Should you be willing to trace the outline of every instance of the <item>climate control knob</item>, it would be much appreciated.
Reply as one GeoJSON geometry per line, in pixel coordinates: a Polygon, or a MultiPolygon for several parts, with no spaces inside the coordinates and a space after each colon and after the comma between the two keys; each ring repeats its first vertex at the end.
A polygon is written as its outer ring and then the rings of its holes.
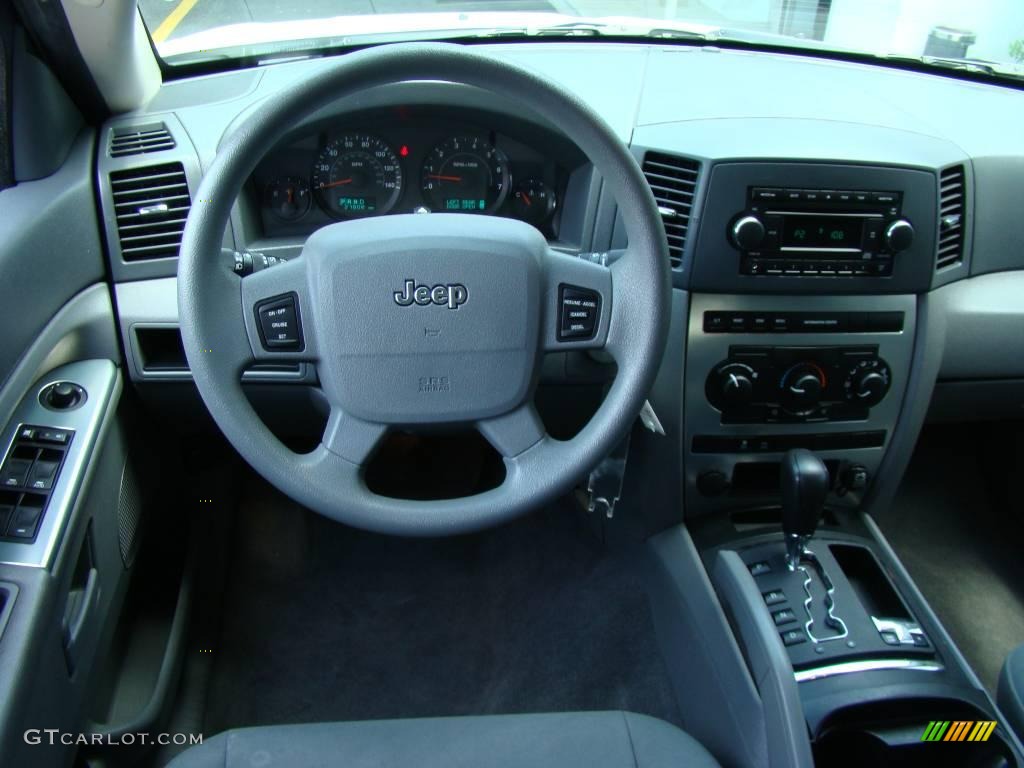
{"type": "Polygon", "coordinates": [[[744,405],[751,401],[753,393],[753,370],[747,366],[740,364],[734,364],[725,367],[719,371],[719,387],[721,399],[725,404],[733,406],[744,405]]]}
{"type": "Polygon", "coordinates": [[[889,223],[885,230],[884,235],[885,244],[890,252],[895,253],[907,250],[913,243],[915,232],[911,223],[905,219],[898,219],[889,223]]]}
{"type": "Polygon", "coordinates": [[[879,403],[885,396],[889,387],[889,382],[882,374],[876,371],[872,371],[858,376],[854,384],[854,396],[862,403],[870,407],[879,403]]]}
{"type": "Polygon", "coordinates": [[[756,250],[763,244],[766,234],[765,224],[758,217],[751,215],[744,215],[737,219],[731,226],[730,235],[731,240],[736,247],[744,251],[756,250]]]}
{"type": "Polygon", "coordinates": [[[881,358],[868,361],[863,361],[850,371],[844,384],[847,399],[852,402],[865,407],[871,407],[881,402],[887,394],[891,385],[891,373],[887,364],[881,358]]]}
{"type": "Polygon", "coordinates": [[[781,382],[783,407],[789,412],[796,415],[803,415],[811,412],[816,408],[827,385],[827,381],[824,371],[817,365],[813,363],[800,363],[793,366],[783,375],[781,382]]]}

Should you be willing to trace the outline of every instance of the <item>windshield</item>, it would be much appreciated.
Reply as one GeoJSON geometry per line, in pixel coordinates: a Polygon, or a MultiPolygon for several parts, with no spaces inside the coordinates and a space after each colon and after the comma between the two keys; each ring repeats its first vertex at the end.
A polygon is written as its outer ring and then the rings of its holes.
{"type": "Polygon", "coordinates": [[[1024,1],[1016,0],[773,0],[139,0],[140,9],[160,55],[171,64],[221,58],[279,56],[378,41],[517,36],[567,36],[680,38],[756,42],[871,54],[1005,75],[1024,76],[1024,1]]]}

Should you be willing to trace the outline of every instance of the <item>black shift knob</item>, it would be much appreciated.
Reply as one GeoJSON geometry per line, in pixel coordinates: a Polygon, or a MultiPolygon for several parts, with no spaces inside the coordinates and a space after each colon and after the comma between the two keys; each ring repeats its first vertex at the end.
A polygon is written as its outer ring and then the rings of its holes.
{"type": "Polygon", "coordinates": [[[824,463],[811,452],[805,449],[793,449],[786,452],[782,460],[780,472],[780,480],[782,495],[782,519],[783,531],[787,536],[792,535],[804,537],[813,535],[822,513],[829,486],[829,473],[824,463]]]}

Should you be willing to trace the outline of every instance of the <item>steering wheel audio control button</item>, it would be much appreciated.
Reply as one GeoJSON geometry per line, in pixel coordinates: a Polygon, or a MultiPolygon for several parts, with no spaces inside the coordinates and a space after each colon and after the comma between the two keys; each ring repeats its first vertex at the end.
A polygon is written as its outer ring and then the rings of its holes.
{"type": "Polygon", "coordinates": [[[295,294],[288,294],[263,301],[256,306],[256,311],[262,344],[267,351],[299,351],[303,346],[299,314],[295,294]]]}
{"type": "Polygon", "coordinates": [[[600,314],[600,295],[595,291],[569,285],[560,285],[559,290],[559,325],[558,340],[563,341],[576,341],[592,339],[595,335],[600,314]]]}

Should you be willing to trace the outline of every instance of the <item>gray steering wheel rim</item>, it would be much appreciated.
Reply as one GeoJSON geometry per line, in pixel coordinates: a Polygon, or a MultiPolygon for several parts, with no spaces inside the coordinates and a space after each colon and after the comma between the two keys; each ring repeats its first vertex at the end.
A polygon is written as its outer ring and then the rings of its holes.
{"type": "Polygon", "coordinates": [[[223,141],[194,198],[181,245],[178,273],[179,322],[194,381],[211,415],[229,441],[257,472],[293,499],[326,516],[355,527],[397,535],[427,536],[465,533],[493,526],[525,513],[566,492],[616,446],[631,427],[653,383],[660,364],[668,329],[671,284],[667,248],[660,214],[638,165],[626,146],[596,113],[573,95],[521,67],[450,44],[399,44],[356,52],[289,89],[271,97],[223,141]],[[365,486],[360,467],[320,447],[311,454],[296,454],[286,447],[265,427],[240,388],[242,368],[254,356],[245,330],[239,323],[242,281],[220,259],[222,239],[234,201],[259,159],[298,123],[337,100],[371,88],[405,81],[445,81],[479,87],[525,104],[552,124],[562,126],[595,166],[619,208],[630,243],[625,256],[612,266],[612,300],[616,309],[607,331],[609,349],[614,348],[619,371],[599,410],[577,436],[565,443],[546,438],[514,457],[505,456],[506,479],[498,488],[469,497],[435,501],[417,501],[378,496],[365,486]]]}

